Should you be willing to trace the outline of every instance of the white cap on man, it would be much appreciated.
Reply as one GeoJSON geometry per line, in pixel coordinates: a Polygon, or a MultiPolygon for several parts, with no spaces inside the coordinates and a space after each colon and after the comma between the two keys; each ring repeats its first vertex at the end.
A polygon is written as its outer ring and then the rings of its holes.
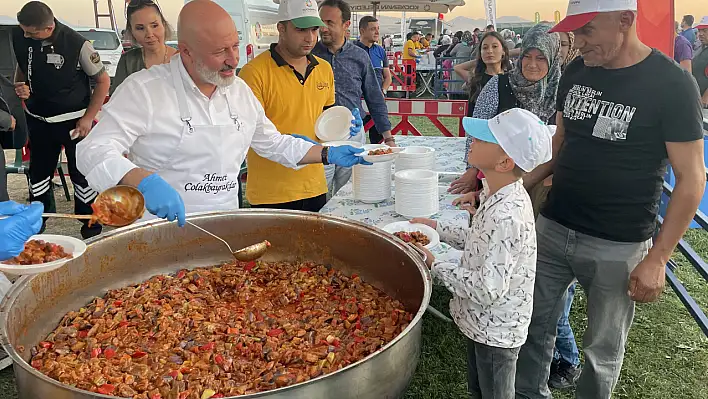
{"type": "Polygon", "coordinates": [[[549,32],[571,32],[581,28],[590,22],[600,13],[620,11],[637,11],[637,0],[570,0],[565,18],[552,28],[549,32]]]}
{"type": "Polygon", "coordinates": [[[530,172],[538,166],[552,160],[552,137],[556,129],[547,125],[531,112],[520,108],[514,108],[500,114],[489,120],[465,117],[463,121],[463,128],[469,136],[482,141],[499,144],[509,157],[513,159],[516,165],[526,172],[530,172]]]}
{"type": "Polygon", "coordinates": [[[316,27],[324,27],[326,26],[320,18],[317,6],[317,2],[314,0],[280,0],[276,3],[279,3],[278,14],[278,21],[291,21],[298,29],[306,29],[316,27]]]}
{"type": "Polygon", "coordinates": [[[708,29],[708,16],[704,16],[701,20],[695,27],[696,29],[700,30],[704,29],[708,29]]]}

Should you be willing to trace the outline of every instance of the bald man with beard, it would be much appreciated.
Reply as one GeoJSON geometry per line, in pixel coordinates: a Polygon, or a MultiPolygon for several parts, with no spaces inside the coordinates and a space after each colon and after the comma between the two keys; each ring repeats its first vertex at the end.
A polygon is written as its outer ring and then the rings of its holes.
{"type": "Polygon", "coordinates": [[[144,194],[148,218],[159,217],[185,225],[185,213],[239,209],[239,168],[250,148],[263,157],[295,170],[305,164],[324,163],[349,166],[364,162],[357,154],[363,151],[349,146],[326,148],[297,137],[281,134],[266,116],[262,106],[251,90],[235,73],[239,58],[239,42],[237,29],[228,13],[212,1],[196,0],[185,5],[180,13],[178,25],[178,46],[180,51],[167,64],[157,65],[129,76],[118,88],[104,110],[100,121],[77,148],[77,165],[95,190],[102,191],[118,184],[134,186],[144,194]]]}

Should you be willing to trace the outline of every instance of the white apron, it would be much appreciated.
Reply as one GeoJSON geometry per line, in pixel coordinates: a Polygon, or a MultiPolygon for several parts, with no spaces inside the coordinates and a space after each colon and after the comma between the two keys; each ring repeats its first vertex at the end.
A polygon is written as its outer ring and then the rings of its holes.
{"type": "MultiPolygon", "coordinates": [[[[248,135],[243,131],[244,125],[232,108],[227,94],[226,101],[232,123],[225,125],[193,125],[190,111],[188,106],[184,84],[177,63],[172,62],[170,66],[178,103],[181,120],[184,124],[179,142],[172,155],[156,172],[179,193],[185,204],[186,213],[213,211],[234,210],[239,208],[239,194],[238,180],[240,169],[250,143],[246,143],[248,135]]],[[[142,220],[155,219],[154,215],[146,211],[142,220]]]]}

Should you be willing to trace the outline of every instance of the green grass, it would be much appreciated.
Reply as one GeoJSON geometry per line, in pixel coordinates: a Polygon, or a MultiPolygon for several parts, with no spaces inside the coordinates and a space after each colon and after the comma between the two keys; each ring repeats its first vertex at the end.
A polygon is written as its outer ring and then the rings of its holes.
{"type": "MultiPolygon", "coordinates": [[[[657,303],[638,305],[633,327],[630,332],[624,364],[614,397],[632,399],[708,399],[708,341],[672,290],[668,287],[657,303]]],[[[417,370],[405,399],[449,399],[466,398],[466,353],[465,340],[455,326],[426,315],[424,319],[421,356],[417,370]]],[[[676,274],[702,308],[708,311],[708,284],[678,252],[674,259],[679,267],[676,274]]],[[[586,325],[585,309],[586,301],[582,290],[578,290],[571,313],[571,323],[580,346],[586,325]]],[[[685,238],[704,259],[708,259],[708,233],[698,230],[691,230],[685,238]]],[[[17,398],[12,369],[0,371],[0,398],[17,398]]],[[[435,287],[431,302],[433,306],[447,314],[450,295],[443,287],[435,287]]],[[[26,198],[26,181],[12,175],[9,182],[11,198],[22,201],[26,198]]],[[[414,118],[410,121],[426,136],[441,135],[427,118],[414,118]]],[[[78,230],[76,223],[51,224],[48,233],[77,234],[78,230]]],[[[456,134],[457,121],[453,118],[440,118],[449,130],[456,134]]],[[[71,203],[58,196],[59,211],[70,211],[71,203]]],[[[572,392],[554,392],[554,399],[569,399],[573,397],[572,392]]],[[[400,118],[392,117],[392,123],[397,123],[400,118]]]]}

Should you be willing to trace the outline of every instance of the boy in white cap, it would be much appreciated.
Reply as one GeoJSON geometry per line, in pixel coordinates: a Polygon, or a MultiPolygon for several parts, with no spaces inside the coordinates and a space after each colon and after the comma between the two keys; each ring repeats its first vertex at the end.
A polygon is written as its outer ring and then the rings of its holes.
{"type": "Polygon", "coordinates": [[[454,295],[450,303],[450,311],[456,323],[468,340],[468,388],[472,398],[513,399],[515,392],[514,388],[517,358],[520,348],[525,341],[532,311],[537,249],[533,207],[522,182],[523,175],[551,159],[552,144],[552,130],[531,112],[516,107],[489,120],[463,118],[463,126],[467,134],[474,138],[467,160],[485,174],[484,187],[479,208],[474,215],[470,228],[455,227],[428,219],[413,219],[411,223],[423,223],[438,230],[442,240],[464,251],[460,264],[437,262],[431,253],[427,251],[427,262],[432,271],[454,295]]]}

